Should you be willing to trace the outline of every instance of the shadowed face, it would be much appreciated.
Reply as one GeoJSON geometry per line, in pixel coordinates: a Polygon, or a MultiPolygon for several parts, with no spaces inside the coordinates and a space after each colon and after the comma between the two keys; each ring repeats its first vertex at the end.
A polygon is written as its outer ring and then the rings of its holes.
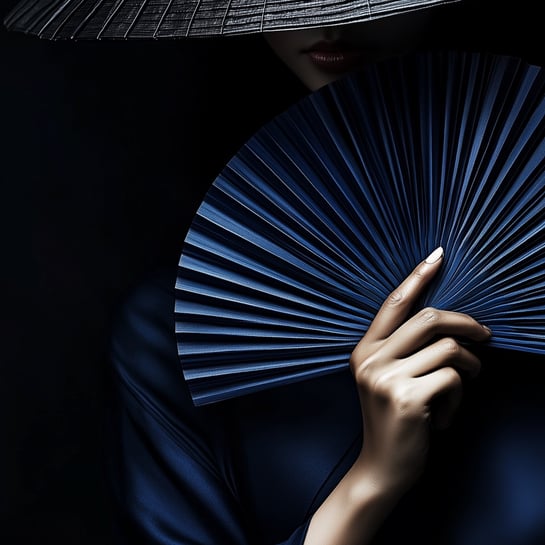
{"type": "Polygon", "coordinates": [[[312,91],[317,89],[362,66],[368,62],[375,61],[406,52],[418,44],[424,30],[431,19],[430,10],[423,10],[409,14],[392,16],[368,22],[290,31],[266,32],[264,38],[276,54],[297,77],[312,91]]]}

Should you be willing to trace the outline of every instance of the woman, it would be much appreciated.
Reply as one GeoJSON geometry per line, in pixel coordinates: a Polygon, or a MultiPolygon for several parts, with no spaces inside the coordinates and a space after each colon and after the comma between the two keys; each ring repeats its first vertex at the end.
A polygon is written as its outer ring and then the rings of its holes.
{"type": "MultiPolygon", "coordinates": [[[[112,358],[115,370],[115,403],[111,415],[111,456],[109,465],[122,543],[278,544],[343,545],[388,542],[394,538],[417,536],[421,543],[470,543],[471,535],[445,535],[453,502],[432,495],[454,484],[455,468],[435,472],[433,463],[450,458],[435,455],[427,467],[433,444],[441,455],[453,442],[440,436],[432,443],[433,429],[448,428],[461,403],[462,386],[479,373],[481,360],[459,340],[466,339],[485,344],[492,332],[466,315],[426,308],[412,315],[414,304],[441,266],[443,253],[440,247],[415,267],[413,273],[390,295],[352,353],[350,369],[343,373],[283,387],[196,409],[183,382],[177,358],[173,323],[174,273],[168,272],[138,289],[122,309],[112,342],[112,358]]],[[[405,51],[416,43],[412,34],[401,34],[402,28],[420,32],[428,12],[375,23],[362,23],[264,34],[269,45],[309,90],[315,90],[369,61],[405,51]],[[397,39],[379,43],[384,35],[397,39]]],[[[538,536],[532,525],[527,523],[528,540],[538,536]]],[[[483,352],[491,362],[495,353],[483,352]]]]}
{"type": "MultiPolygon", "coordinates": [[[[468,316],[426,308],[410,318],[410,310],[442,263],[441,248],[424,260],[386,302],[352,354],[351,371],[195,409],[180,378],[172,332],[173,274],[166,280],[167,289],[149,286],[129,301],[114,339],[113,358],[119,378],[121,414],[113,427],[116,434],[127,434],[115,441],[117,458],[112,467],[119,505],[126,512],[124,527],[134,529],[127,542],[176,543],[257,543],[310,545],[384,543],[414,535],[423,543],[470,543],[474,532],[482,543],[499,543],[486,514],[473,521],[474,514],[458,504],[467,481],[460,480],[467,472],[468,449],[479,443],[468,439],[474,429],[468,415],[454,434],[432,438],[432,429],[448,428],[461,402],[463,385],[469,390],[480,369],[480,359],[457,340],[462,338],[485,344],[491,332],[468,316]],[[453,507],[459,508],[460,520],[453,524],[453,507]],[[158,302],[164,304],[160,327],[158,302]]],[[[368,32],[385,26],[366,23],[289,32],[264,33],[268,44],[309,90],[315,90],[359,66],[375,39],[368,32]]],[[[509,543],[529,543],[539,535],[540,510],[524,522],[526,538],[517,529],[508,506],[499,535],[509,543]]],[[[398,54],[416,42],[399,35],[395,49],[378,48],[379,55],[398,54]]],[[[506,477],[501,468],[497,497],[504,501],[506,477]]],[[[521,438],[511,434],[502,444],[516,445],[521,438]]],[[[492,363],[498,354],[489,350],[485,358],[492,363]]],[[[535,499],[540,489],[527,491],[535,499]]],[[[469,408],[478,406],[477,396],[469,408]]]]}
{"type": "MultiPolygon", "coordinates": [[[[114,426],[117,459],[112,466],[117,500],[126,517],[123,527],[132,529],[127,542],[224,543],[357,544],[386,542],[406,535],[417,535],[422,543],[447,543],[453,498],[430,505],[430,499],[445,486],[454,492],[455,468],[431,471],[421,481],[431,445],[432,428],[448,428],[461,401],[462,385],[480,372],[479,358],[455,339],[466,338],[485,344],[491,335],[487,328],[464,315],[427,309],[409,318],[412,305],[441,266],[442,253],[440,248],[416,267],[414,272],[385,303],[351,357],[351,371],[195,409],[180,378],[173,339],[171,317],[173,276],[167,277],[166,288],[148,286],[130,300],[114,337],[113,358],[119,378],[120,404],[114,426]]],[[[313,91],[355,68],[359,41],[368,35],[360,26],[346,26],[264,35],[269,45],[307,87],[313,91]]],[[[436,439],[433,463],[453,463],[452,454],[443,451],[452,446],[456,436],[436,439]]],[[[460,537],[451,534],[452,543],[460,537]]]]}

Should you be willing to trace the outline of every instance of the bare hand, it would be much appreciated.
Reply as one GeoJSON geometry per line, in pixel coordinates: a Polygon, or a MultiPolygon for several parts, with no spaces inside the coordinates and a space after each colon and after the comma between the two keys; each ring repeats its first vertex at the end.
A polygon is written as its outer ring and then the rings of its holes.
{"type": "Polygon", "coordinates": [[[431,422],[438,428],[447,427],[460,403],[462,394],[462,374],[473,378],[479,372],[480,363],[477,357],[461,344],[459,340],[485,341],[491,336],[490,330],[481,325],[468,315],[426,307],[413,316],[409,316],[417,300],[440,267],[443,255],[442,249],[438,249],[416,267],[397,289],[391,293],[380,309],[368,330],[353,352],[351,358],[351,368],[357,383],[363,415],[364,431],[363,447],[358,462],[362,470],[378,489],[402,493],[415,483],[424,468],[429,446],[431,422]]]}

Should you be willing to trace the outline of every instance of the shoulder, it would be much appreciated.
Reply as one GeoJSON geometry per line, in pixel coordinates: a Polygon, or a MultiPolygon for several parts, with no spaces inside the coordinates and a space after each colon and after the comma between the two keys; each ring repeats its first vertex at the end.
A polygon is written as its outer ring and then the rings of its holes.
{"type": "Polygon", "coordinates": [[[123,374],[129,370],[126,366],[130,363],[132,372],[134,372],[134,361],[143,365],[147,358],[168,357],[175,362],[176,348],[174,333],[174,291],[175,273],[170,270],[161,270],[149,276],[130,291],[115,311],[111,336],[111,353],[114,366],[119,373],[123,374]]]}
{"type": "Polygon", "coordinates": [[[176,269],[162,269],[149,276],[129,292],[117,309],[110,338],[109,357],[115,390],[121,389],[125,398],[128,392],[134,398],[138,398],[142,404],[178,420],[182,415],[186,418],[195,411],[183,374],[177,351],[174,316],[176,269]]]}

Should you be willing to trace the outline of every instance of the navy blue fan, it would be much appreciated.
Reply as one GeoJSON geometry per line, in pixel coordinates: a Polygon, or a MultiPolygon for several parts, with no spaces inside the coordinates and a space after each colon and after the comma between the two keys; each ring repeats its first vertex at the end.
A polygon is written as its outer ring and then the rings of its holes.
{"type": "Polygon", "coordinates": [[[201,405],[347,368],[353,346],[359,341],[385,298],[421,260],[441,244],[445,251],[444,264],[421,304],[467,313],[493,329],[492,347],[545,354],[545,70],[513,57],[463,52],[431,52],[380,62],[312,93],[260,129],[229,162],[208,191],[187,234],[179,264],[176,292],[176,331],[180,361],[195,404],[201,405]]]}

